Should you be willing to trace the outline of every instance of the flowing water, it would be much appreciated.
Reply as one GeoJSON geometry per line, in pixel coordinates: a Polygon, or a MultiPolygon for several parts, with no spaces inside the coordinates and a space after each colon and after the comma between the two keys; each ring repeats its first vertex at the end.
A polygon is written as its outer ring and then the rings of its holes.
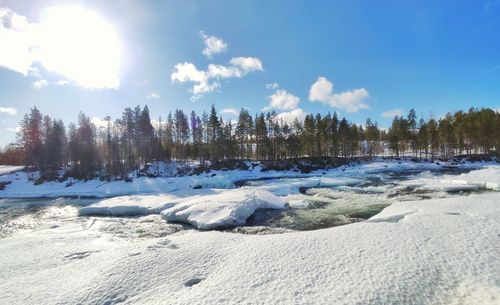
{"type": "MultiPolygon", "coordinates": [[[[465,190],[442,191],[422,188],[405,182],[424,174],[428,177],[436,177],[444,174],[455,175],[466,172],[468,170],[454,167],[435,170],[374,171],[341,176],[347,182],[328,186],[316,185],[309,182],[318,177],[266,179],[239,181],[235,187],[249,187],[265,189],[283,197],[289,205],[285,210],[259,210],[247,220],[247,226],[232,229],[228,231],[251,234],[279,233],[298,230],[312,230],[342,225],[365,220],[378,213],[393,202],[466,195],[470,192],[479,190],[465,190]],[[287,188],[298,185],[298,192],[291,192],[287,188]]],[[[78,217],[78,208],[99,201],[95,199],[80,199],[58,198],[54,199],[0,199],[0,238],[11,235],[15,232],[40,228],[54,228],[65,223],[72,223],[80,225],[85,229],[111,233],[118,237],[127,238],[161,237],[179,231],[193,228],[186,225],[168,223],[161,219],[159,215],[153,215],[137,217],[78,217]]]]}

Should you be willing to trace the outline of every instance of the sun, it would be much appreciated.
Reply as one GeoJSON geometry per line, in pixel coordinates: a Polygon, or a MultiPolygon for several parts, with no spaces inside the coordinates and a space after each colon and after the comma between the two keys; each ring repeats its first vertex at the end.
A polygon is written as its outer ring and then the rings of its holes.
{"type": "Polygon", "coordinates": [[[120,84],[120,71],[122,64],[122,46],[118,35],[113,25],[97,13],[80,6],[56,6],[45,9],[42,13],[40,26],[41,34],[40,48],[37,52],[40,59],[46,69],[61,75],[81,86],[91,88],[117,88],[120,84]]]}

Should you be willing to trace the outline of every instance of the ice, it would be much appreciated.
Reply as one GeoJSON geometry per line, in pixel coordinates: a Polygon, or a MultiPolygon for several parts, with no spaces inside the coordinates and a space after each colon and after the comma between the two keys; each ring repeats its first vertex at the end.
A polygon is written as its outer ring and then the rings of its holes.
{"type": "Polygon", "coordinates": [[[80,216],[89,215],[120,216],[133,216],[153,214],[158,214],[163,210],[174,202],[178,200],[176,196],[165,194],[157,194],[153,195],[136,195],[115,197],[95,203],[86,207],[80,208],[79,213],[80,216]]]}
{"type": "Polygon", "coordinates": [[[402,182],[401,185],[413,187],[424,190],[436,191],[453,192],[464,191],[487,190],[500,191],[500,166],[496,165],[491,165],[481,169],[475,170],[458,175],[448,175],[436,176],[429,172],[424,172],[407,181],[402,182]]]}
{"type": "Polygon", "coordinates": [[[297,193],[301,188],[324,187],[346,186],[353,185],[358,183],[362,180],[355,178],[338,176],[334,177],[330,176],[320,176],[316,177],[297,178],[281,179],[275,179],[267,182],[259,188],[267,190],[278,196],[284,196],[290,194],[297,193]]]}
{"type": "Polygon", "coordinates": [[[209,229],[221,227],[228,227],[237,226],[245,224],[247,218],[251,216],[257,209],[283,209],[286,205],[285,201],[267,191],[247,188],[242,188],[234,190],[222,192],[218,194],[200,196],[182,201],[166,209],[161,212],[163,218],[168,221],[182,222],[187,223],[201,229],[209,229]]]}
{"type": "MultiPolygon", "coordinates": [[[[0,190],[0,198],[54,198],[63,196],[70,197],[89,197],[104,198],[127,195],[155,193],[170,193],[182,190],[203,188],[232,189],[236,181],[251,179],[274,179],[265,182],[263,188],[279,196],[298,192],[300,187],[330,187],[351,186],[355,185],[370,175],[375,175],[381,172],[388,172],[395,173],[414,170],[440,170],[447,164],[401,161],[380,161],[351,165],[346,165],[331,169],[314,171],[307,174],[291,171],[260,171],[262,166],[258,165],[248,170],[213,171],[197,175],[187,176],[174,176],[177,172],[177,167],[174,168],[173,164],[153,163],[147,172],[152,175],[159,174],[158,178],[142,177],[134,178],[132,182],[118,181],[101,181],[97,179],[86,181],[79,181],[71,179],[61,182],[55,181],[34,185],[34,181],[38,176],[37,172],[12,171],[20,168],[9,167],[5,170],[5,174],[0,174],[0,182],[11,182],[6,184],[4,190],[0,190]]],[[[472,175],[459,179],[468,179],[468,183],[483,188],[498,190],[500,183],[498,173],[500,166],[489,163],[462,163],[456,168],[465,168],[476,169],[480,167],[485,167],[485,171],[478,173],[477,177],[472,175]]]]}
{"type": "Polygon", "coordinates": [[[64,224],[56,228],[14,235],[0,240],[0,293],[3,304],[157,304],[162,302],[172,304],[239,304],[243,303],[270,304],[470,304],[490,305],[497,304],[500,297],[499,225],[500,219],[500,192],[490,192],[482,194],[449,198],[395,203],[368,221],[321,230],[271,235],[250,235],[215,231],[201,232],[193,230],[180,232],[166,237],[138,239],[122,239],[104,231],[90,230],[79,224],[64,224]]]}

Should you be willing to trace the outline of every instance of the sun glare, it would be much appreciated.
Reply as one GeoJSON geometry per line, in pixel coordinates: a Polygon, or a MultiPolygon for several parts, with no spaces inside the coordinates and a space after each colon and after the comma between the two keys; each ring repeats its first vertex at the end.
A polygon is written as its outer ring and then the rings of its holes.
{"type": "Polygon", "coordinates": [[[63,75],[81,86],[92,88],[117,88],[121,82],[119,77],[122,60],[121,43],[113,26],[107,21],[96,13],[79,6],[48,7],[42,14],[41,23],[42,41],[38,53],[46,69],[63,75]]]}

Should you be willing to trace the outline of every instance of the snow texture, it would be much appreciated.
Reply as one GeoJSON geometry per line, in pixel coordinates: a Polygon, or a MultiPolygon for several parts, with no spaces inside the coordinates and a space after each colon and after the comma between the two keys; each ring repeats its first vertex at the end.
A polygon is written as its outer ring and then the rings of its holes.
{"type": "Polygon", "coordinates": [[[178,203],[166,209],[161,212],[163,218],[168,221],[182,222],[188,223],[201,229],[208,229],[224,227],[230,227],[244,225],[247,219],[258,209],[284,209],[287,202],[267,191],[244,188],[223,192],[218,194],[195,197],[178,203]]]}
{"type": "Polygon", "coordinates": [[[169,205],[176,201],[176,197],[171,195],[160,194],[156,195],[136,195],[116,197],[104,200],[79,209],[79,215],[83,216],[88,215],[119,216],[132,216],[154,214],[158,214],[169,205]]]}
{"type": "Polygon", "coordinates": [[[450,198],[395,203],[368,221],[321,230],[271,235],[250,235],[213,231],[203,232],[192,230],[178,232],[167,237],[134,239],[123,238],[74,223],[16,235],[0,240],[0,297],[4,304],[218,304],[483,304],[499,304],[500,296],[500,192],[491,192],[483,194],[450,198]]]}
{"type": "Polygon", "coordinates": [[[445,175],[437,177],[429,173],[423,173],[412,179],[403,183],[403,185],[416,187],[425,190],[435,190],[448,192],[459,191],[488,190],[500,191],[500,166],[496,165],[491,165],[484,168],[472,171],[471,172],[454,176],[450,175],[445,175]]]}

